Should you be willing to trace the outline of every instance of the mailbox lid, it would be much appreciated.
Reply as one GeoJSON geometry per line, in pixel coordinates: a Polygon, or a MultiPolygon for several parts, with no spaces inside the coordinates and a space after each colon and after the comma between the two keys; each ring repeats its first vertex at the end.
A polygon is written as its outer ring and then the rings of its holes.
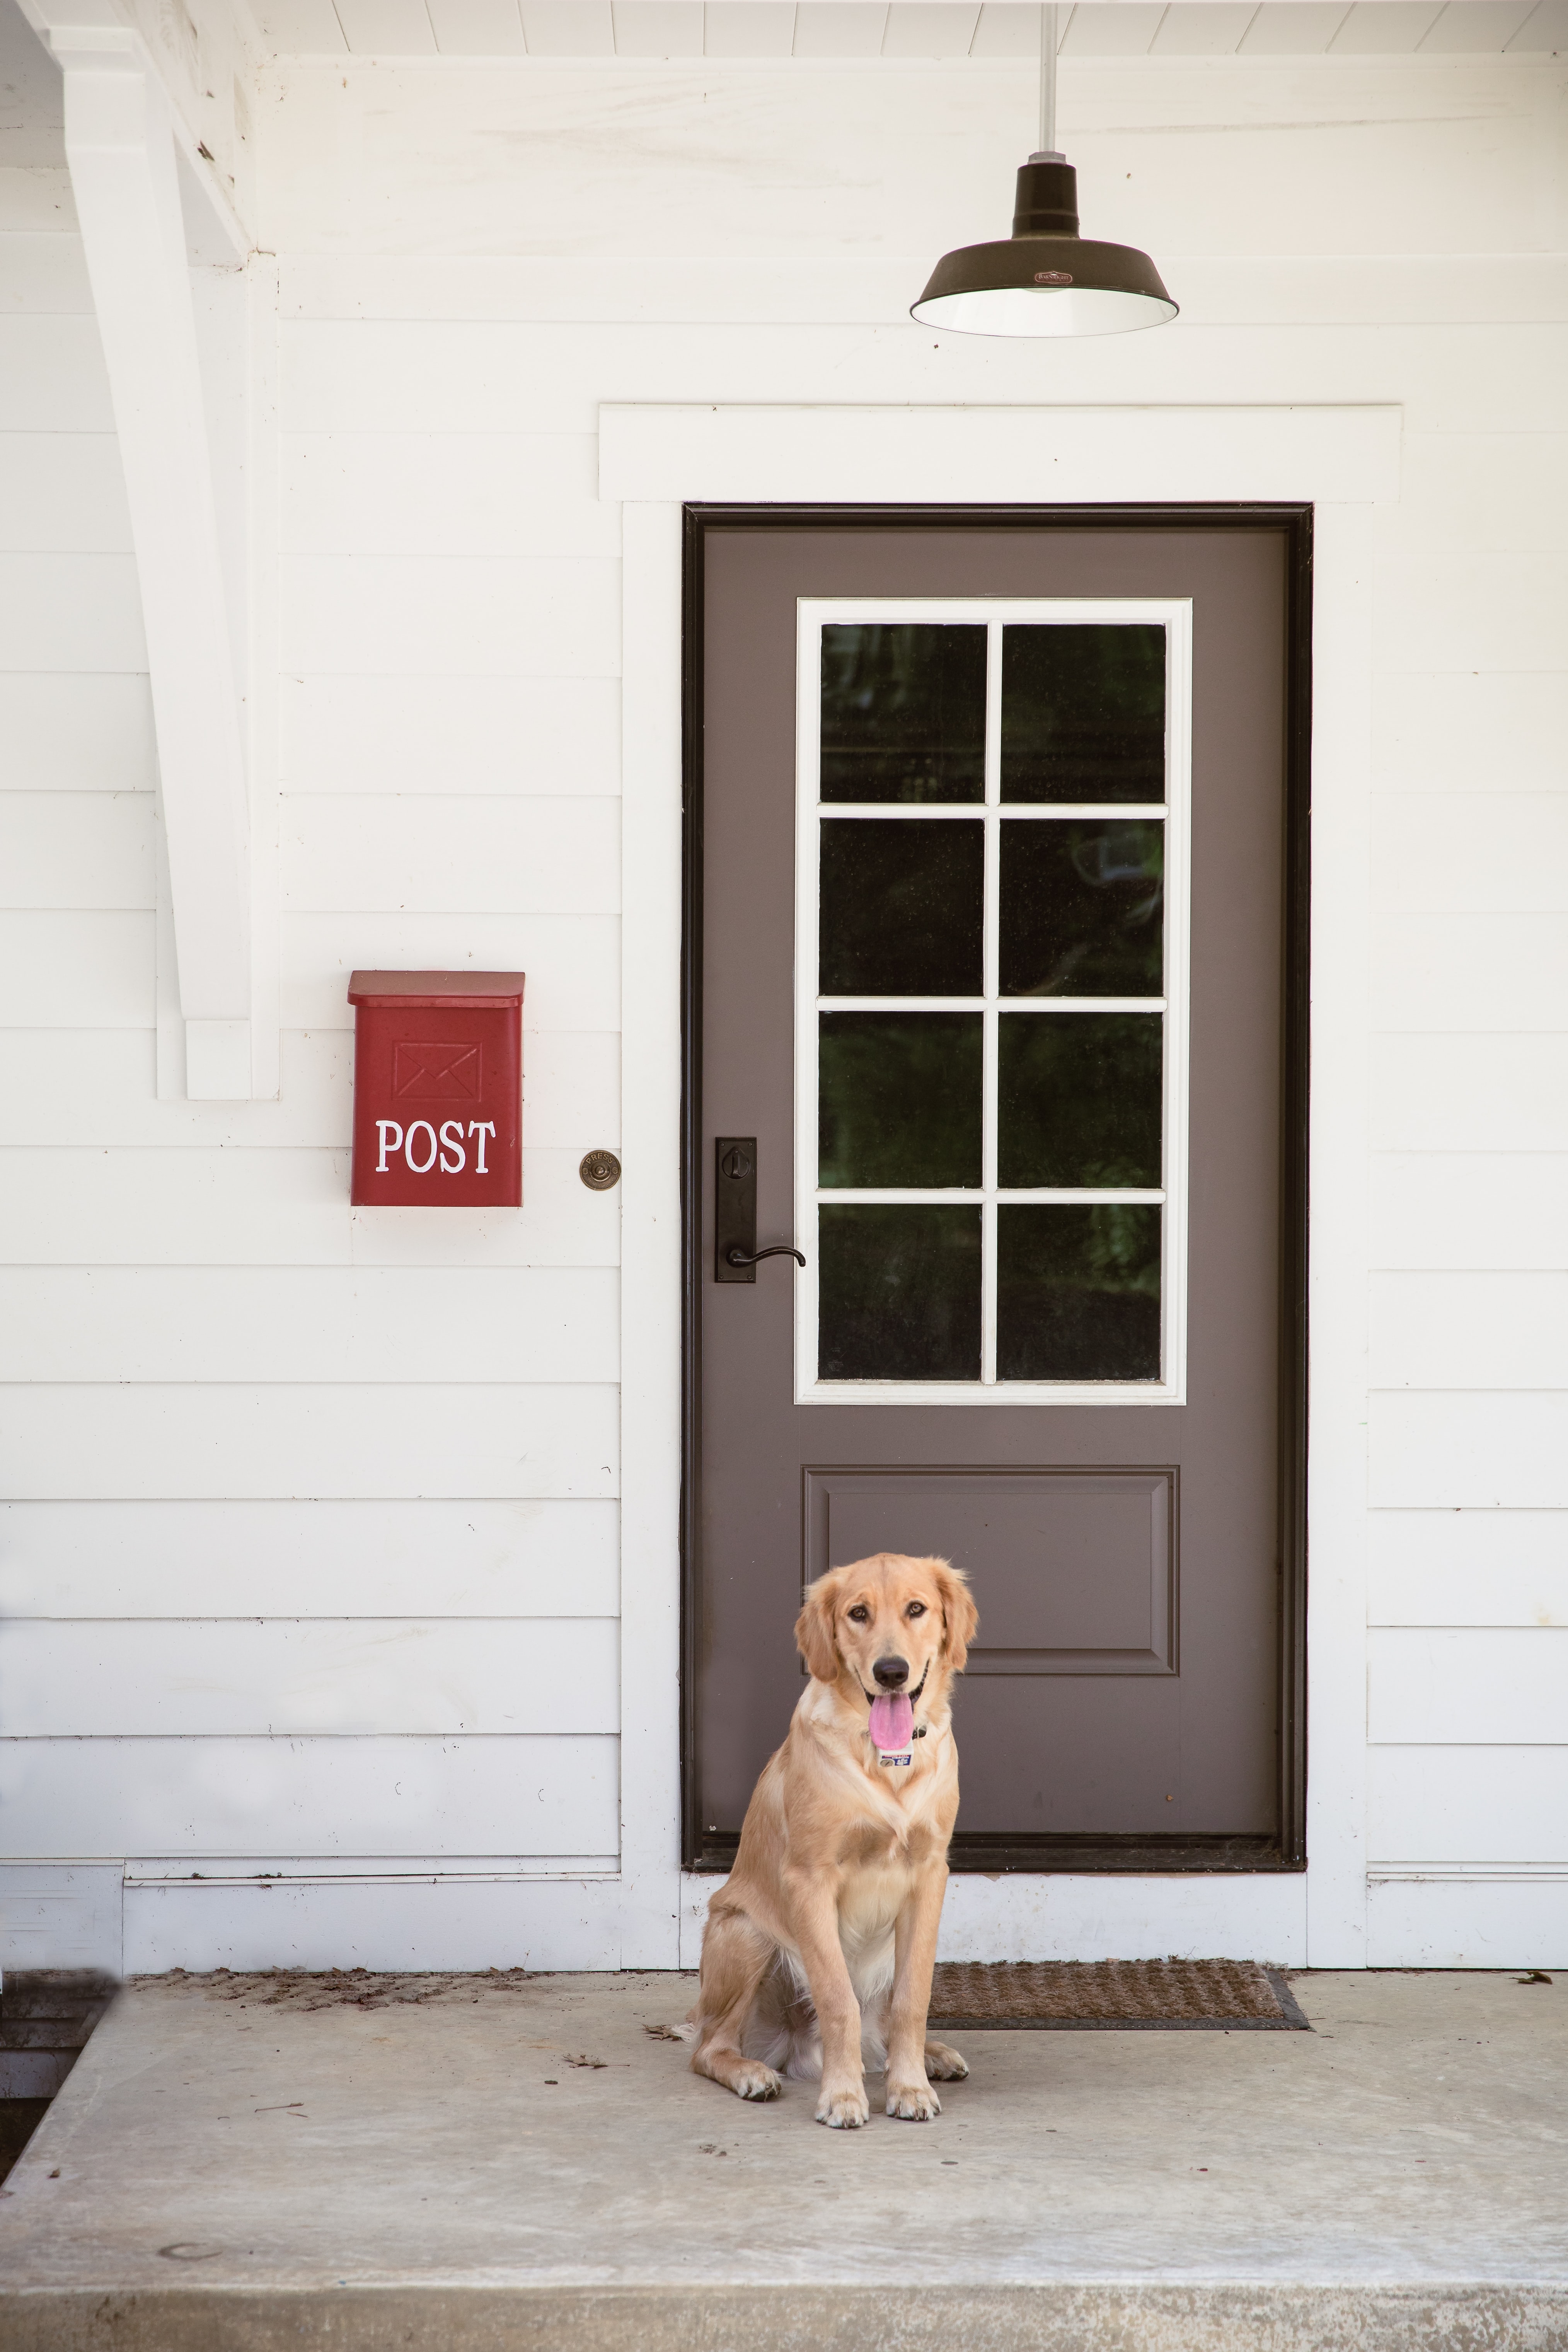
{"type": "Polygon", "coordinates": [[[521,972],[426,971],[379,971],[356,970],[351,973],[347,999],[354,1006],[374,1005],[391,1011],[430,1009],[486,1010],[521,1004],[526,976],[521,972]]]}

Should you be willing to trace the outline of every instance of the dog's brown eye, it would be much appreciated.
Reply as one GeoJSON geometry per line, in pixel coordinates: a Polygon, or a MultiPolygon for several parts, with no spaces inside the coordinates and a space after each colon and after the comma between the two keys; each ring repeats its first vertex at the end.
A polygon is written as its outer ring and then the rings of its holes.
{"type": "Polygon", "coordinates": [[[863,1604],[857,1604],[849,1609],[847,1615],[852,1622],[862,1624],[868,1622],[869,1612],[863,1604]]]}
{"type": "Polygon", "coordinates": [[[905,1614],[911,1619],[921,1617],[927,1612],[926,1604],[916,1601],[910,1604],[905,1614]]]}

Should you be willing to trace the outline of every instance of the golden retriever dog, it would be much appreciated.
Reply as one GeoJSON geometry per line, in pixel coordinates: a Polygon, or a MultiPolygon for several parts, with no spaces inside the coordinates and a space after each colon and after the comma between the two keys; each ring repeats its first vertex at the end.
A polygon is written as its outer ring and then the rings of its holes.
{"type": "Polygon", "coordinates": [[[763,1769],[744,1818],[734,1870],[710,1905],[701,1958],[692,2067],[745,2099],[776,2097],[784,2074],[821,2083],[816,2119],[835,2128],[858,2128],[868,2120],[864,2068],[885,2063],[887,2115],[923,2122],[942,2111],[930,2080],[961,2079],[969,2070],[958,2052],[926,2037],[927,2010],[960,1787],[949,1700],[952,1677],[963,1668],[978,1615],[963,1574],[942,1559],[883,1553],[824,1574],[809,1587],[795,1634],[810,1675],[784,1741],[763,1769]]]}

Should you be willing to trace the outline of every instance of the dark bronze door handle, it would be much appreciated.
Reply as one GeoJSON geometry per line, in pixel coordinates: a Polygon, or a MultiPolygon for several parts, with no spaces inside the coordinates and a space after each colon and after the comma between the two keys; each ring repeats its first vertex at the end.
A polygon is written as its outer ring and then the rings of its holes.
{"type": "Polygon", "coordinates": [[[806,1258],[790,1244],[757,1249],[757,1139],[753,1137],[718,1137],[715,1148],[714,1244],[714,1281],[722,1284],[755,1284],[755,1266],[765,1259],[781,1255],[792,1255],[804,1268],[806,1258]]]}

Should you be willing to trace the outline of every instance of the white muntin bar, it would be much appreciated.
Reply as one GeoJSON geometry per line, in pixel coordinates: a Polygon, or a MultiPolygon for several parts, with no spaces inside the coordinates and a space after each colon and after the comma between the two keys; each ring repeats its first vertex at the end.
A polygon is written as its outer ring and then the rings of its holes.
{"type": "Polygon", "coordinates": [[[1163,1190],[1130,1188],[966,1188],[822,1187],[815,1194],[818,1204],[861,1205],[1163,1205],[1166,1198],[1163,1190]]]}
{"type": "Polygon", "coordinates": [[[824,821],[839,820],[904,822],[914,821],[967,821],[975,824],[984,822],[984,803],[974,801],[945,803],[858,803],[840,802],[824,803],[817,813],[824,821]]]}
{"type": "Polygon", "coordinates": [[[821,996],[816,1000],[816,1009],[821,1013],[871,1012],[890,1013],[946,1012],[976,1013],[983,1011],[986,1001],[984,997],[841,997],[821,996]]]}
{"type": "Polygon", "coordinates": [[[1025,997],[1021,998],[955,997],[921,997],[819,996],[815,1002],[820,1013],[870,1012],[895,1013],[905,1012],[983,1012],[992,1001],[1005,1013],[1160,1013],[1168,1008],[1165,997],[1025,997]]]}
{"type": "MultiPolygon", "coordinates": [[[[946,803],[823,803],[818,812],[822,820],[984,822],[989,803],[971,801],[946,803]]],[[[996,803],[1006,821],[1065,822],[1076,820],[1161,820],[1169,814],[1166,803],[1008,802],[996,803]]]]}

